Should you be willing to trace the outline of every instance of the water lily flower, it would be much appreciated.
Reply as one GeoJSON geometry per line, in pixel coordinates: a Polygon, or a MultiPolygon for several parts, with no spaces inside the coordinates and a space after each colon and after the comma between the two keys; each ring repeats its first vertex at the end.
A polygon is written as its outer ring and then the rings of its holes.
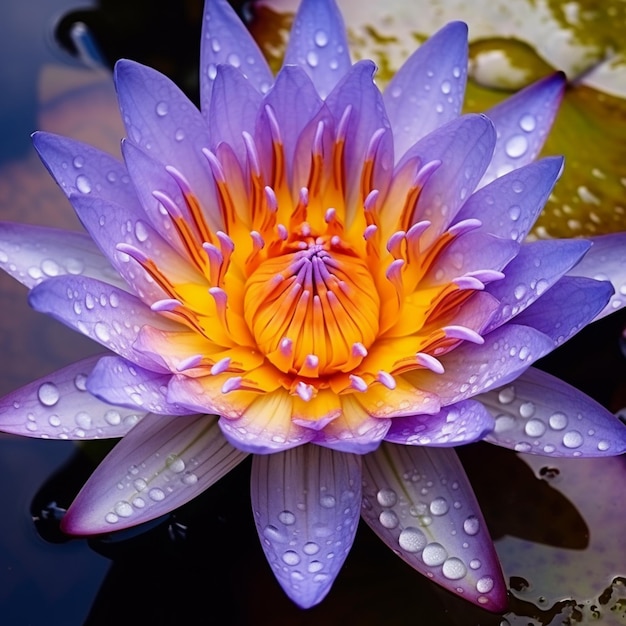
{"type": "Polygon", "coordinates": [[[128,60],[116,64],[115,82],[128,137],[122,143],[123,162],[88,145],[46,133],[34,134],[35,146],[89,234],[4,223],[0,232],[0,261],[4,269],[30,288],[30,304],[105,346],[110,353],[73,364],[7,396],[0,403],[0,428],[6,432],[53,439],[121,438],[78,495],[61,523],[67,533],[81,535],[111,532],[155,518],[194,498],[252,452],[251,509],[268,562],[286,593],[302,607],[313,606],[327,594],[352,545],[360,515],[404,561],[447,589],[494,612],[506,606],[506,585],[483,517],[453,446],[482,439],[517,450],[567,457],[619,454],[626,450],[626,429],[617,418],[582,393],[531,366],[595,318],[622,305],[613,285],[623,280],[624,235],[607,235],[596,248],[583,240],[525,241],[563,166],[560,158],[535,159],[553,120],[565,84],[562,74],[551,75],[483,115],[460,115],[468,62],[465,24],[450,23],[413,54],[381,94],[370,60],[351,64],[343,21],[333,0],[302,0],[281,69],[274,77],[261,52],[226,0],[207,0],[202,36],[200,112],[163,74],[128,60]]]}

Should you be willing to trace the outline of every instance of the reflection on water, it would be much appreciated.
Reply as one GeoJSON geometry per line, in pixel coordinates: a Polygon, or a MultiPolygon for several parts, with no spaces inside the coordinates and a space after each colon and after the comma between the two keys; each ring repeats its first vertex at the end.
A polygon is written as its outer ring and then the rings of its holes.
{"type": "MultiPolygon", "coordinates": [[[[565,462],[512,454],[486,445],[468,447],[460,452],[474,484],[511,585],[512,614],[491,616],[432,585],[395,557],[363,526],[337,583],[322,605],[304,613],[291,604],[276,584],[262,554],[249,511],[249,469],[245,463],[202,496],[171,515],[137,530],[90,540],[68,540],[58,533],[58,518],[103,453],[99,443],[85,446],[1,437],[0,442],[0,492],[5,509],[0,521],[0,612],[2,624],[182,624],[214,621],[221,624],[258,624],[270,619],[273,624],[397,624],[512,626],[532,624],[626,624],[626,551],[621,543],[626,515],[623,488],[626,465],[624,458],[565,462]]],[[[28,136],[36,127],[62,133],[116,152],[122,132],[108,73],[85,69],[52,45],[52,25],[76,0],[11,0],[0,7],[0,51],[13,62],[0,65],[0,78],[5,95],[0,101],[0,121],[3,139],[0,149],[0,218],[78,229],[67,203],[31,150],[28,136]]],[[[27,307],[24,288],[2,275],[0,281],[1,327],[0,394],[97,350],[92,344],[27,307]]],[[[626,318],[623,314],[587,330],[544,364],[553,372],[583,389],[614,411],[626,405],[626,362],[617,345],[626,318]]],[[[148,60],[191,84],[191,53],[186,46],[173,60],[171,48],[149,48],[148,60]]],[[[192,19],[199,2],[182,3],[181,25],[192,19]]],[[[120,23],[120,12],[94,22],[103,26],[120,23]]],[[[121,48],[106,51],[110,58],[121,48]]]]}

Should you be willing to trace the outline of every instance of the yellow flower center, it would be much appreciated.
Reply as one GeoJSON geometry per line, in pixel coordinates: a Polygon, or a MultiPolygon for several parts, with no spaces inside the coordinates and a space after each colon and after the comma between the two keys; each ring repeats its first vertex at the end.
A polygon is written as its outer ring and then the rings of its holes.
{"type": "Polygon", "coordinates": [[[286,242],[278,254],[263,261],[247,280],[245,287],[244,311],[245,319],[259,348],[273,365],[283,372],[313,378],[351,371],[361,360],[378,335],[380,302],[374,280],[366,264],[337,236],[316,236],[307,223],[303,223],[293,237],[286,242]]]}

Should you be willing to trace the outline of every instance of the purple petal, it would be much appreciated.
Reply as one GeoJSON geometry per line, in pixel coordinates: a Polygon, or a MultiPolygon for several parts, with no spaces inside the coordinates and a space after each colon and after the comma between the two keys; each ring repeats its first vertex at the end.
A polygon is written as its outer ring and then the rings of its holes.
{"type": "Polygon", "coordinates": [[[432,415],[418,415],[402,418],[394,418],[385,440],[394,443],[406,445],[419,445],[439,447],[450,447],[481,440],[485,434],[493,430],[494,424],[494,419],[488,411],[478,402],[467,400],[443,408],[439,413],[432,415]]]}
{"type": "Polygon", "coordinates": [[[481,395],[478,399],[495,415],[495,431],[484,438],[489,442],[521,452],[558,457],[589,457],[618,455],[626,451],[626,426],[616,417],[594,400],[570,385],[540,370],[530,368],[510,385],[481,395]]]}
{"type": "Polygon", "coordinates": [[[172,375],[159,373],[142,368],[119,357],[105,356],[100,359],[94,368],[87,381],[87,387],[90,393],[106,402],[120,406],[139,409],[145,412],[173,415],[188,415],[190,411],[174,403],[167,402],[167,386],[172,375]]]}
{"type": "Polygon", "coordinates": [[[609,280],[614,285],[615,291],[608,303],[596,317],[598,319],[626,305],[626,233],[621,232],[589,238],[593,245],[590,250],[576,266],[569,271],[569,275],[582,276],[599,280],[609,280]]]}
{"type": "MultiPolygon", "coordinates": [[[[277,75],[275,84],[264,99],[257,122],[257,132],[258,146],[271,146],[272,139],[266,106],[270,107],[279,123],[281,136],[284,148],[286,166],[289,172],[292,170],[296,145],[303,130],[323,105],[310,79],[300,67],[286,66],[277,75]],[[298,106],[294,108],[294,97],[298,98],[298,106]]],[[[310,162],[311,143],[307,147],[307,155],[310,162]]]]}
{"type": "MultiPolygon", "coordinates": [[[[482,270],[491,270],[500,271],[518,252],[520,246],[513,241],[496,237],[481,231],[472,231],[464,234],[455,239],[435,260],[424,279],[424,284],[442,284],[467,275],[476,275],[480,278],[482,270]]],[[[499,279],[496,283],[503,282],[499,279]]]]}
{"type": "Polygon", "coordinates": [[[123,437],[145,415],[145,411],[133,411],[105,403],[92,396],[86,389],[86,380],[101,356],[94,356],[78,362],[37,380],[3,397],[0,401],[0,431],[25,436],[55,439],[90,439],[123,437]]]}
{"type": "Polygon", "coordinates": [[[342,414],[330,422],[323,430],[316,434],[314,441],[318,445],[330,448],[334,450],[348,453],[365,454],[377,448],[389,430],[392,420],[379,417],[372,417],[354,396],[344,396],[342,400],[342,414]]]}
{"type": "Polygon", "coordinates": [[[182,173],[202,206],[210,206],[214,198],[213,186],[202,150],[210,145],[208,127],[200,113],[193,104],[172,81],[155,70],[127,60],[117,62],[115,69],[115,79],[121,111],[129,139],[157,160],[174,167],[182,173]]]}
{"type": "Polygon", "coordinates": [[[441,165],[428,179],[420,193],[412,221],[413,223],[423,220],[430,220],[432,225],[423,236],[430,240],[443,231],[453,219],[466,199],[473,191],[490,161],[495,141],[495,132],[489,119],[480,115],[465,115],[450,122],[431,133],[421,140],[406,153],[400,163],[418,155],[422,164],[441,160],[441,165]]]}
{"type": "Polygon", "coordinates": [[[307,445],[280,453],[254,457],[252,466],[251,493],[254,518],[265,555],[278,581],[288,596],[301,607],[307,608],[319,603],[329,591],[352,545],[358,524],[361,501],[361,462],[358,456],[337,452],[311,445],[307,445]]]}
{"type": "Polygon", "coordinates": [[[242,417],[235,419],[220,417],[219,424],[225,437],[237,448],[258,454],[267,454],[286,450],[307,443],[315,437],[315,431],[292,422],[292,401],[286,392],[275,392],[270,394],[261,395],[250,404],[243,412],[242,417]]]}
{"type": "Polygon", "coordinates": [[[67,196],[74,194],[94,196],[126,206],[128,212],[137,212],[140,206],[123,164],[116,158],[87,144],[65,137],[43,132],[38,132],[33,135],[33,144],[47,168],[67,196]]]}
{"type": "Polygon", "coordinates": [[[393,143],[389,121],[386,116],[381,94],[373,79],[376,68],[372,61],[358,61],[350,70],[326,99],[326,104],[338,124],[348,110],[349,116],[344,135],[350,139],[346,141],[343,162],[345,170],[346,203],[348,215],[346,222],[350,224],[354,211],[358,209],[357,205],[361,191],[360,183],[363,164],[374,134],[382,130],[385,131],[380,142],[375,162],[379,167],[375,174],[374,188],[384,191],[391,172],[384,167],[391,168],[393,160],[393,143]]]}
{"type": "Polygon", "coordinates": [[[244,76],[236,69],[229,65],[218,65],[213,88],[208,117],[208,123],[211,140],[210,148],[214,149],[221,142],[226,142],[234,149],[240,163],[245,163],[246,148],[242,135],[244,131],[253,136],[258,112],[262,100],[262,96],[244,76]]]}
{"type": "Polygon", "coordinates": [[[551,338],[533,328],[514,324],[507,324],[487,334],[483,345],[478,345],[466,343],[439,358],[446,372],[441,375],[428,371],[409,372],[403,375],[416,387],[435,393],[441,398],[443,406],[453,404],[510,381],[536,360],[552,351],[555,345],[551,338]]]}
{"type": "Polygon", "coordinates": [[[481,186],[508,172],[534,160],[540,151],[556,116],[566,85],[565,74],[558,72],[531,85],[489,110],[485,113],[493,122],[496,128],[498,139],[491,164],[484,175],[481,186]]]}
{"type": "Polygon", "coordinates": [[[379,450],[365,457],[363,461],[363,493],[362,516],[375,533],[397,554],[412,567],[452,592],[490,611],[501,612],[507,607],[506,587],[496,553],[474,494],[461,464],[453,450],[383,444],[379,450]]]}
{"type": "Polygon", "coordinates": [[[525,309],[544,294],[569,269],[574,266],[590,247],[589,242],[582,240],[551,240],[531,242],[522,246],[519,253],[504,270],[505,278],[490,284],[487,288],[488,292],[500,301],[499,309],[487,328],[491,330],[506,322],[525,309]]]}
{"type": "Polygon", "coordinates": [[[42,281],[54,276],[67,274],[91,277],[116,286],[123,289],[127,288],[126,284],[114,270],[109,262],[98,249],[87,234],[31,225],[2,222],[0,226],[0,268],[30,289],[42,281]]]}
{"type": "Polygon", "coordinates": [[[104,283],[89,278],[69,276],[60,276],[48,280],[33,288],[29,295],[29,301],[35,310],[51,315],[68,326],[75,329],[116,353],[144,367],[157,371],[166,371],[160,363],[156,363],[143,353],[134,350],[133,345],[142,326],[149,325],[164,329],[175,329],[177,326],[162,316],[153,312],[139,300],[126,292],[104,283]]]}
{"type": "Polygon", "coordinates": [[[125,436],[105,458],[85,484],[62,520],[62,529],[67,533],[75,535],[88,535],[116,531],[154,519],[186,503],[208,488],[242,461],[247,455],[231,446],[224,439],[213,416],[203,415],[176,417],[149,414],[125,436]]]}
{"type": "Polygon", "coordinates": [[[384,102],[394,133],[394,145],[396,161],[417,141],[440,126],[458,117],[461,111],[464,98],[468,62],[467,25],[461,22],[450,22],[420,46],[409,58],[392,78],[384,93],[384,102]]]}
{"type": "Polygon", "coordinates": [[[237,68],[260,93],[267,92],[273,81],[273,75],[260,49],[227,0],[213,0],[205,3],[201,43],[200,66],[200,88],[201,108],[206,118],[208,116],[213,86],[219,64],[227,64],[237,68]]]}
{"type": "Polygon", "coordinates": [[[604,309],[613,291],[612,283],[584,278],[566,276],[562,278],[538,300],[515,318],[515,322],[532,327],[551,337],[555,343],[555,347],[565,342],[589,323],[604,309]]]}
{"type": "Polygon", "coordinates": [[[333,0],[303,0],[295,17],[284,60],[284,65],[298,65],[307,72],[321,97],[325,99],[343,76],[349,71],[351,64],[344,23],[341,13],[333,0]]]}
{"type": "Polygon", "coordinates": [[[537,219],[555,184],[563,165],[563,157],[549,157],[532,163],[500,177],[470,196],[455,218],[455,223],[470,218],[478,218],[483,224],[483,229],[494,235],[521,243],[537,219]]]}
{"type": "Polygon", "coordinates": [[[174,283],[182,283],[201,284],[204,280],[187,260],[176,254],[172,248],[145,219],[135,219],[125,212],[125,207],[97,198],[83,197],[71,197],[76,212],[94,240],[129,286],[140,298],[149,303],[165,298],[170,297],[137,261],[117,247],[122,243],[130,246],[152,261],[174,283]]]}

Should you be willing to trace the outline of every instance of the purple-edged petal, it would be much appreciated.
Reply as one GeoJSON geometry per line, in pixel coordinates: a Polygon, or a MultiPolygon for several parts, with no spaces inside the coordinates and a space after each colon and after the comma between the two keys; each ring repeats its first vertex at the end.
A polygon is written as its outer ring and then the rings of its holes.
{"type": "Polygon", "coordinates": [[[155,70],[134,62],[123,60],[117,63],[115,69],[115,79],[121,111],[129,139],[156,159],[175,168],[182,173],[202,206],[210,206],[215,196],[212,181],[208,174],[208,166],[201,150],[211,144],[207,125],[200,113],[194,105],[171,80],[155,70]]]}
{"type": "Polygon", "coordinates": [[[480,403],[472,400],[467,400],[443,408],[439,413],[432,415],[418,415],[393,419],[385,440],[394,443],[408,445],[419,445],[439,447],[450,447],[476,441],[483,439],[484,435],[493,430],[494,424],[494,418],[480,403]]]}
{"type": "Polygon", "coordinates": [[[418,156],[423,164],[435,161],[441,161],[440,167],[429,177],[419,195],[412,223],[427,220],[431,221],[432,227],[423,234],[427,241],[431,241],[446,228],[454,218],[461,206],[473,191],[490,161],[495,141],[495,133],[492,123],[487,117],[480,115],[466,115],[452,121],[431,133],[414,145],[404,156],[401,163],[412,157],[418,156]]]}
{"type": "Polygon", "coordinates": [[[616,417],[598,403],[572,386],[540,370],[531,368],[509,385],[482,395],[478,398],[495,416],[495,431],[484,438],[489,442],[521,452],[560,457],[589,457],[618,455],[626,451],[626,426],[616,417]]]}
{"type": "Polygon", "coordinates": [[[569,269],[575,265],[590,247],[590,243],[583,240],[551,240],[528,243],[522,246],[519,253],[504,270],[505,278],[489,285],[486,290],[499,300],[500,304],[497,312],[488,325],[489,331],[506,322],[525,309],[544,294],[569,269]]]}
{"type": "Polygon", "coordinates": [[[575,276],[582,276],[599,280],[608,280],[613,284],[615,291],[608,303],[596,317],[597,320],[614,311],[626,306],[626,233],[621,232],[589,238],[593,246],[578,264],[570,270],[569,274],[575,276]]]}
{"type": "Polygon", "coordinates": [[[59,275],[69,274],[94,278],[127,290],[126,284],[114,270],[106,257],[101,253],[87,234],[83,233],[24,224],[0,222],[0,268],[27,287],[32,288],[44,280],[59,275]]]}
{"type": "Polygon", "coordinates": [[[343,18],[334,0],[303,0],[295,17],[284,59],[284,65],[299,65],[308,73],[321,97],[325,99],[342,77],[349,71],[351,64],[347,39],[343,18]]]}
{"type": "Polygon", "coordinates": [[[293,400],[287,391],[283,390],[259,396],[252,401],[239,418],[235,419],[220,417],[219,424],[224,435],[232,444],[241,449],[258,454],[267,454],[299,446],[312,440],[315,435],[315,431],[295,423],[291,420],[292,414],[293,400]]]}
{"type": "MultiPolygon", "coordinates": [[[[277,75],[275,84],[263,100],[263,105],[259,112],[259,116],[256,124],[258,145],[268,149],[272,144],[271,128],[267,107],[279,122],[285,157],[285,167],[291,172],[293,167],[296,145],[303,130],[321,108],[322,102],[315,89],[310,79],[300,67],[286,66],[277,75]],[[298,105],[294,107],[293,95],[297,93],[298,105]]],[[[271,157],[268,162],[260,166],[267,170],[271,170],[271,157]]],[[[310,162],[311,143],[307,147],[307,157],[310,162]]]]}
{"type": "Polygon", "coordinates": [[[243,460],[248,455],[232,447],[224,439],[213,416],[201,415],[172,417],[149,414],[122,439],[101,463],[78,494],[62,521],[62,529],[69,534],[88,535],[116,531],[154,519],[186,503],[208,488],[243,460]]]}
{"type": "Polygon", "coordinates": [[[213,85],[219,64],[227,64],[237,68],[261,94],[267,91],[273,82],[273,75],[260,49],[227,0],[212,0],[205,3],[202,31],[200,61],[200,89],[201,109],[206,118],[209,111],[213,85]]]}
{"type": "Polygon", "coordinates": [[[0,401],[0,429],[4,432],[25,436],[49,439],[90,439],[122,437],[146,415],[145,411],[126,409],[103,402],[91,395],[86,389],[86,381],[100,357],[96,356],[80,361],[37,380],[3,397],[0,401]]]}
{"type": "Polygon", "coordinates": [[[332,421],[321,431],[316,435],[314,442],[321,446],[348,453],[365,454],[377,448],[389,430],[392,420],[379,417],[372,417],[353,395],[347,395],[342,398],[342,414],[332,421]]]}
{"type": "Polygon", "coordinates": [[[452,592],[493,612],[504,611],[507,603],[506,587],[496,553],[474,494],[460,462],[454,450],[401,446],[384,443],[381,448],[363,459],[363,492],[362,517],[379,537],[397,554],[412,567],[452,592]]]}
{"type": "Polygon", "coordinates": [[[36,132],[33,136],[33,144],[47,168],[67,196],[74,194],[94,196],[115,202],[126,206],[129,213],[134,213],[140,208],[135,192],[123,164],[111,155],[79,141],[45,132],[36,132]]]}
{"type": "Polygon", "coordinates": [[[219,65],[214,83],[208,117],[208,123],[211,140],[210,148],[214,149],[219,143],[224,142],[230,145],[235,152],[240,163],[245,163],[246,148],[242,135],[243,131],[254,136],[256,119],[261,102],[262,96],[243,75],[240,71],[229,65],[219,65]]]}
{"type": "Polygon", "coordinates": [[[555,184],[563,165],[563,157],[549,157],[522,167],[495,180],[472,195],[459,211],[454,221],[458,222],[466,219],[477,218],[483,223],[483,230],[500,237],[522,242],[540,214],[555,184]]]}
{"type": "Polygon", "coordinates": [[[267,559],[279,583],[290,598],[301,607],[307,608],[319,603],[326,595],[339,572],[352,545],[358,524],[361,502],[361,459],[357,456],[309,445],[271,455],[253,457],[251,487],[252,509],[260,540],[267,559]]]}
{"type": "Polygon", "coordinates": [[[558,72],[539,81],[522,90],[486,112],[487,116],[492,120],[496,128],[498,139],[491,164],[484,175],[480,185],[483,185],[504,174],[534,160],[540,152],[555,119],[566,85],[565,74],[558,72]]]}
{"type": "Polygon", "coordinates": [[[189,415],[189,410],[167,400],[167,386],[172,374],[164,374],[142,368],[119,357],[105,356],[100,359],[94,368],[87,381],[87,387],[90,393],[104,401],[116,405],[139,409],[145,412],[172,415],[189,415]]]}
{"type": "Polygon", "coordinates": [[[29,295],[29,301],[32,307],[39,312],[49,314],[70,327],[75,329],[116,353],[140,365],[156,371],[166,372],[161,363],[156,363],[143,353],[134,350],[133,345],[142,326],[149,325],[159,328],[174,330],[178,325],[153,312],[138,299],[124,291],[102,282],[84,277],[60,276],[43,282],[32,290],[29,295]]]}
{"type": "Polygon", "coordinates": [[[405,62],[391,80],[384,93],[384,101],[393,130],[396,161],[416,142],[430,132],[459,116],[464,98],[468,60],[467,25],[461,22],[450,22],[420,46],[405,62]]]}
{"type": "Polygon", "coordinates": [[[338,128],[344,115],[348,116],[343,132],[343,139],[348,138],[344,145],[343,162],[345,173],[345,192],[347,217],[346,222],[350,225],[354,211],[363,209],[359,203],[360,186],[362,167],[376,133],[384,132],[378,141],[372,187],[384,192],[390,175],[393,161],[393,141],[389,121],[386,115],[381,94],[373,79],[376,68],[372,61],[360,61],[354,64],[325,101],[336,122],[338,128]]]}
{"type": "Polygon", "coordinates": [[[404,377],[414,386],[437,394],[441,399],[443,405],[453,404],[510,381],[535,361],[553,350],[555,346],[554,342],[550,337],[532,328],[515,324],[507,324],[487,334],[484,343],[479,345],[465,343],[439,359],[446,371],[442,374],[422,370],[405,373],[404,377]]]}
{"type": "Polygon", "coordinates": [[[589,323],[604,309],[613,292],[613,287],[609,282],[577,277],[564,276],[538,300],[516,317],[515,322],[532,327],[551,337],[555,343],[555,347],[565,342],[589,323]]]}

